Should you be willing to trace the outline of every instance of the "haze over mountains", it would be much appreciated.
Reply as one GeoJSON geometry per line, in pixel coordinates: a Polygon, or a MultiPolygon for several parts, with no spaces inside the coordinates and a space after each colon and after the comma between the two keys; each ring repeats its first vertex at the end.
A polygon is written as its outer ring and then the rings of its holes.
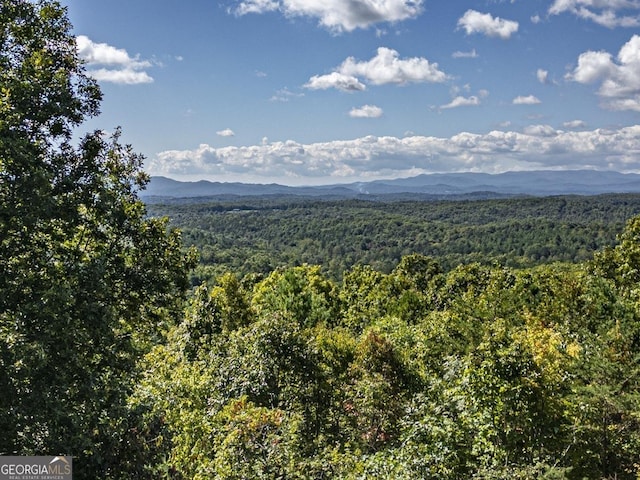
{"type": "Polygon", "coordinates": [[[367,196],[466,196],[476,194],[484,196],[523,195],[543,196],[572,194],[579,195],[592,195],[608,193],[640,193],[640,174],[626,174],[610,171],[580,170],[568,171],[540,171],[510,172],[499,174],[469,173],[425,174],[408,178],[316,186],[290,186],[275,184],[222,183],[209,181],[183,182],[163,177],[152,177],[147,189],[141,192],[141,197],[147,200],[154,198],[178,198],[284,195],[348,198],[367,196]]]}

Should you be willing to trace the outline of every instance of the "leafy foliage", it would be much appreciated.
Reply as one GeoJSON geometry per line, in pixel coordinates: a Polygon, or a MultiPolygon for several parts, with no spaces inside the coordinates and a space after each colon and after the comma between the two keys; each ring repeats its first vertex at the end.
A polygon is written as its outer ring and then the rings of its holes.
{"type": "MultiPolygon", "coordinates": [[[[418,255],[407,256],[389,274],[358,265],[346,273],[340,285],[322,276],[318,267],[305,265],[279,270],[261,280],[233,281],[236,291],[224,295],[245,298],[239,313],[244,320],[236,328],[214,332],[195,360],[189,358],[191,335],[185,335],[186,323],[176,326],[167,344],[154,352],[137,401],[143,403],[162,394],[167,400],[153,406],[157,418],[166,418],[174,436],[164,444],[169,464],[190,479],[196,466],[205,464],[211,478],[224,478],[229,461],[248,478],[630,478],[638,477],[639,454],[638,311],[636,298],[628,294],[629,284],[610,274],[635,261],[631,241],[637,222],[633,219],[620,237],[622,243],[585,264],[561,264],[522,269],[470,264],[445,272],[435,259],[418,255]],[[184,437],[187,421],[206,429],[190,440],[184,437]],[[159,355],[177,355],[180,360],[169,368],[159,355]],[[196,388],[188,387],[187,378],[199,378],[196,388]],[[201,407],[184,409],[186,399],[201,407]],[[187,462],[195,454],[204,461],[187,462]],[[185,376],[195,366],[197,376],[185,376]],[[203,445],[199,438],[214,439],[203,445]],[[227,441],[229,431],[237,432],[227,441]]],[[[199,311],[207,296],[194,296],[190,311],[199,311]]],[[[221,285],[213,285],[209,291],[220,292],[221,285]]],[[[222,277],[222,285],[230,285],[227,275],[222,277]]]]}
{"type": "Polygon", "coordinates": [[[488,265],[495,263],[520,268],[561,261],[575,263],[589,260],[598,249],[612,245],[628,219],[640,213],[640,195],[604,195],[591,197],[559,197],[461,201],[405,201],[387,202],[360,200],[320,200],[282,197],[250,198],[214,202],[206,199],[192,199],[182,202],[148,205],[151,215],[170,217],[173,225],[182,229],[185,244],[197,246],[201,254],[200,264],[192,275],[194,284],[210,281],[228,270],[242,276],[250,273],[267,274],[277,268],[305,264],[319,265],[335,281],[356,265],[367,265],[383,273],[390,273],[404,257],[414,254],[436,258],[445,271],[458,265],[476,262],[488,265]]]}
{"type": "Polygon", "coordinates": [[[73,147],[71,130],[98,110],[100,90],[82,69],[64,10],[56,1],[7,0],[0,2],[0,394],[0,454],[73,454],[75,478],[153,479],[494,478],[637,479],[640,475],[640,221],[638,196],[502,200],[482,202],[325,202],[271,199],[252,205],[217,204],[153,206],[149,213],[136,195],[148,179],[140,170],[142,158],[120,142],[118,129],[110,139],[95,131],[73,147]],[[188,242],[200,246],[205,263],[198,269],[197,287],[184,305],[194,256],[158,211],[171,212],[173,225],[184,226],[188,242]]]}
{"type": "Polygon", "coordinates": [[[125,405],[137,375],[137,361],[161,336],[181,307],[188,286],[186,273],[193,260],[183,249],[179,232],[169,229],[166,219],[146,219],[145,207],[136,195],[148,179],[140,170],[142,158],[119,142],[119,130],[108,140],[99,131],[86,136],[77,148],[71,145],[72,130],[87,117],[97,114],[101,94],[96,83],[85,75],[64,9],[54,1],[7,0],[0,2],[0,273],[0,452],[4,454],[70,454],[77,457],[74,474],[79,478],[119,477],[120,457],[129,453],[123,443],[135,416],[125,405]]]}

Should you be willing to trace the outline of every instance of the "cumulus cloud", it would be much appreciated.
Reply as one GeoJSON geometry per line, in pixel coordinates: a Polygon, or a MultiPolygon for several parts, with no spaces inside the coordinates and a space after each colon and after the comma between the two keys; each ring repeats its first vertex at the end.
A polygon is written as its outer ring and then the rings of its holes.
{"type": "Polygon", "coordinates": [[[340,72],[364,78],[374,85],[379,85],[392,83],[397,84],[431,82],[435,83],[444,82],[447,78],[446,74],[439,70],[437,63],[430,63],[427,59],[419,57],[400,59],[398,51],[380,46],[377,51],[377,55],[370,60],[362,62],[358,62],[352,57],[347,58],[340,67],[340,72]]]}
{"type": "Polygon", "coordinates": [[[580,120],[571,120],[573,121],[568,121],[563,123],[563,127],[569,129],[581,129],[586,128],[586,124],[584,121],[580,120]]]}
{"type": "Polygon", "coordinates": [[[238,6],[236,7],[235,12],[238,15],[243,15],[253,13],[257,14],[269,12],[278,10],[280,7],[280,2],[272,0],[248,0],[240,2],[238,6]]]}
{"type": "Polygon", "coordinates": [[[583,19],[592,21],[607,28],[626,27],[635,27],[640,26],[640,15],[636,12],[640,11],[640,3],[636,0],[555,0],[549,9],[549,14],[556,15],[566,12],[571,13],[583,19]]]}
{"type": "Polygon", "coordinates": [[[311,77],[303,87],[314,90],[323,90],[331,88],[335,88],[339,90],[347,92],[362,91],[366,89],[366,85],[352,75],[348,75],[338,72],[333,72],[326,75],[318,75],[311,77]]]}
{"type": "Polygon", "coordinates": [[[107,82],[119,84],[125,84],[129,85],[149,83],[153,82],[153,78],[145,72],[136,71],[131,69],[110,69],[103,68],[99,69],[91,69],[87,71],[87,74],[100,82],[107,82]]]}
{"type": "Polygon", "coordinates": [[[133,84],[150,83],[154,80],[145,70],[153,65],[152,62],[145,60],[140,60],[138,56],[132,57],[123,49],[119,49],[105,43],[98,43],[94,42],[86,36],[81,35],[76,38],[76,45],[80,58],[85,61],[88,67],[87,74],[99,81],[123,84],[133,84]]]}
{"type": "Polygon", "coordinates": [[[530,95],[526,96],[519,96],[513,99],[512,103],[515,105],[531,105],[540,104],[541,102],[538,98],[533,95],[530,95]]]}
{"type": "Polygon", "coordinates": [[[523,131],[526,135],[533,136],[547,137],[551,137],[555,136],[559,134],[554,128],[548,125],[532,125],[525,127],[523,131]]]}
{"type": "Polygon", "coordinates": [[[193,150],[161,152],[146,165],[145,169],[154,175],[165,175],[178,178],[211,178],[231,180],[250,179],[272,180],[287,183],[324,183],[366,178],[385,178],[437,172],[464,171],[480,171],[495,173],[511,170],[530,170],[550,168],[593,168],[632,171],[640,171],[640,124],[615,130],[567,131],[557,130],[545,125],[533,125],[522,132],[508,131],[492,131],[486,134],[462,133],[447,138],[424,136],[410,136],[401,138],[368,136],[356,139],[307,144],[292,141],[264,143],[252,146],[217,148],[204,144],[193,150]]]}
{"type": "Polygon", "coordinates": [[[353,57],[349,57],[334,71],[329,74],[310,77],[312,78],[303,86],[310,89],[321,89],[336,88],[343,91],[360,91],[366,88],[365,82],[375,85],[394,84],[401,85],[411,83],[441,83],[448,79],[447,75],[439,69],[437,63],[431,63],[426,59],[421,57],[401,58],[396,50],[380,47],[375,57],[367,61],[358,61],[353,57]]]}
{"type": "Polygon", "coordinates": [[[627,110],[640,111],[640,36],[635,35],[621,48],[615,60],[610,53],[601,51],[588,51],[581,54],[578,59],[578,66],[566,76],[567,80],[585,84],[599,83],[598,95],[603,99],[603,106],[613,110],[627,110]]]}
{"type": "Polygon", "coordinates": [[[443,109],[449,109],[461,107],[466,106],[475,106],[480,105],[480,98],[477,96],[464,97],[462,96],[456,96],[449,104],[443,105],[438,108],[443,109]]]}
{"type": "Polygon", "coordinates": [[[237,15],[243,15],[251,13],[257,14],[275,11],[279,11],[288,17],[303,16],[317,18],[320,25],[336,33],[345,31],[349,32],[359,28],[364,29],[376,24],[397,22],[417,17],[423,12],[423,0],[242,0],[232,11],[237,15]]]}
{"type": "Polygon", "coordinates": [[[382,116],[383,110],[379,107],[372,105],[366,105],[356,108],[355,106],[349,113],[350,116],[354,118],[378,118],[382,116]]]}
{"type": "Polygon", "coordinates": [[[483,34],[492,37],[497,37],[503,39],[507,39],[517,32],[519,27],[518,22],[495,17],[487,13],[483,13],[473,10],[468,10],[458,21],[458,27],[464,29],[468,35],[476,33],[483,34]]]}
{"type": "Polygon", "coordinates": [[[235,132],[231,129],[227,128],[216,132],[217,135],[219,136],[226,137],[230,137],[235,136],[235,132]]]}
{"type": "Polygon", "coordinates": [[[582,83],[591,83],[610,76],[614,73],[615,66],[612,60],[612,56],[607,52],[602,52],[588,51],[580,55],[576,69],[571,74],[567,75],[567,79],[582,83]]]}

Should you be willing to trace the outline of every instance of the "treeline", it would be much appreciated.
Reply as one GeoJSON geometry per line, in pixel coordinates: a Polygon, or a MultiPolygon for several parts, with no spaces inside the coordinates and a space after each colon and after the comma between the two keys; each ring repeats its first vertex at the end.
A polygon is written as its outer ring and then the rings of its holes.
{"type": "Polygon", "coordinates": [[[281,266],[317,264],[333,279],[339,280],[343,272],[355,265],[367,265],[388,274],[404,256],[416,253],[437,258],[446,271],[462,263],[478,262],[489,265],[495,263],[512,267],[527,267],[554,262],[583,262],[604,246],[612,245],[628,219],[640,213],[640,195],[603,195],[590,197],[577,196],[463,201],[412,201],[378,202],[359,200],[324,201],[284,197],[243,199],[235,201],[217,201],[193,200],[187,203],[149,204],[149,213],[154,216],[169,216],[173,225],[182,229],[184,243],[198,247],[201,262],[192,277],[196,285],[231,270],[240,275],[255,273],[266,274],[281,266]]]}
{"type": "Polygon", "coordinates": [[[343,479],[380,478],[409,479],[494,478],[637,479],[640,462],[640,290],[640,217],[628,224],[616,247],[603,250],[590,261],[577,265],[557,264],[521,269],[472,263],[445,271],[437,260],[421,255],[408,255],[387,275],[369,266],[355,266],[336,283],[314,266],[303,265],[276,270],[267,276],[224,274],[213,285],[198,287],[183,317],[143,361],[143,375],[130,403],[144,420],[129,443],[140,447],[129,458],[139,458],[137,478],[239,479],[244,478],[343,479]]]}

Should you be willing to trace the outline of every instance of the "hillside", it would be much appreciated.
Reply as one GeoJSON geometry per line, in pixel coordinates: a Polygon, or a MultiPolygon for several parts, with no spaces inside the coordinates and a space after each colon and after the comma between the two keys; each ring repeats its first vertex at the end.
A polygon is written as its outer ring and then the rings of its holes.
{"type": "Polygon", "coordinates": [[[354,198],[365,196],[411,195],[416,196],[456,196],[483,193],[490,193],[495,196],[506,195],[532,195],[537,196],[573,194],[582,195],[593,195],[607,193],[640,193],[640,175],[606,171],[584,170],[572,171],[547,171],[509,172],[495,175],[480,173],[426,174],[408,178],[316,186],[301,186],[295,187],[276,184],[258,184],[211,182],[203,180],[195,182],[182,182],[163,177],[153,177],[146,190],[141,192],[141,196],[150,199],[154,197],[167,198],[217,197],[280,195],[286,195],[343,198],[354,198]]]}
{"type": "Polygon", "coordinates": [[[362,199],[326,199],[283,196],[257,197],[239,197],[235,200],[215,201],[208,198],[192,198],[184,201],[147,204],[152,216],[168,216],[172,224],[181,229],[184,242],[199,248],[201,265],[195,270],[194,281],[200,283],[226,271],[265,274],[279,267],[305,263],[322,265],[333,279],[340,278],[343,272],[357,264],[368,264],[384,272],[390,272],[403,256],[417,253],[434,257],[446,268],[475,261],[490,265],[495,262],[515,267],[524,267],[559,261],[576,262],[587,260],[597,250],[613,243],[627,220],[640,213],[640,194],[613,194],[615,195],[534,197],[467,201],[369,201],[362,199]]]}

